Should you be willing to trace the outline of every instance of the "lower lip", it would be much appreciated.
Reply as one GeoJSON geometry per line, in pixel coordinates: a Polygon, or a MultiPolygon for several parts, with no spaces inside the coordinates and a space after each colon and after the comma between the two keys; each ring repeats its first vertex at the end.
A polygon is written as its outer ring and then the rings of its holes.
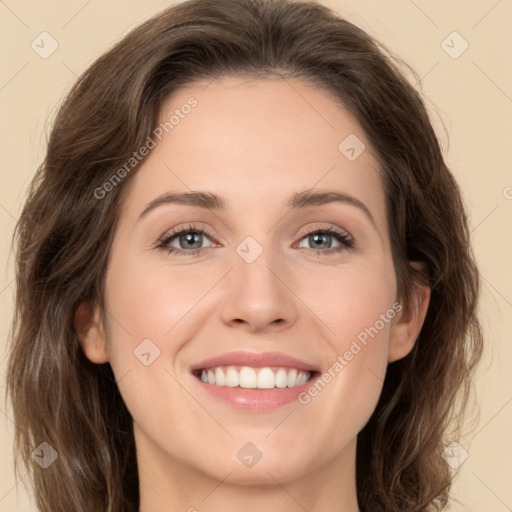
{"type": "Polygon", "coordinates": [[[236,409],[258,411],[268,411],[298,400],[299,394],[307,390],[319,378],[320,374],[315,374],[312,378],[303,385],[290,388],[256,389],[250,389],[237,387],[219,386],[203,382],[202,380],[193,375],[194,380],[208,393],[215,398],[228,404],[236,409]]]}

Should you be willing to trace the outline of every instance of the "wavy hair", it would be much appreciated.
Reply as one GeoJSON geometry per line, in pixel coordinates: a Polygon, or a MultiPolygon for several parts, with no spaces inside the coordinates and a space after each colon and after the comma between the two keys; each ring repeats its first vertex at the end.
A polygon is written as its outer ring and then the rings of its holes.
{"type": "Polygon", "coordinates": [[[13,235],[16,261],[15,309],[10,334],[7,387],[15,422],[15,469],[19,473],[20,463],[28,470],[40,512],[137,512],[139,503],[138,477],[132,420],[118,390],[110,364],[92,364],[83,354],[72,324],[75,308],[83,299],[99,305],[105,322],[104,286],[109,254],[124,193],[137,167],[99,201],[94,192],[142,146],[155,127],[162,103],[172,92],[197,80],[228,76],[301,78],[327,91],[359,121],[376,153],[384,190],[398,290],[402,299],[410,296],[418,279],[427,279],[432,291],[427,316],[413,350],[404,358],[389,365],[380,400],[369,422],[358,435],[356,464],[358,501],[362,508],[390,512],[419,512],[445,509],[453,476],[440,454],[459,429],[469,401],[472,373],[482,354],[483,336],[477,313],[480,279],[470,244],[467,214],[460,190],[446,164],[422,97],[400,69],[404,63],[362,30],[318,2],[285,0],[188,0],[166,9],[131,31],[83,73],[60,106],[48,138],[47,153],[34,178],[13,235]],[[32,450],[45,440],[60,454],[57,460],[45,470],[31,460],[32,450]],[[428,275],[422,278],[407,262],[424,261],[428,275]]]}

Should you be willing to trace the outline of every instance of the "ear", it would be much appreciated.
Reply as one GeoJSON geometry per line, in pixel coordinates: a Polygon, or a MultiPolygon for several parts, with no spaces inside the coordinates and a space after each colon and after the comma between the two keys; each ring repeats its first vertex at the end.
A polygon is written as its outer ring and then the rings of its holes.
{"type": "Polygon", "coordinates": [[[108,362],[109,358],[106,341],[106,337],[99,318],[99,309],[96,307],[93,308],[89,302],[83,301],[76,307],[73,324],[79,341],[83,351],[88,359],[94,363],[100,364],[108,362]]]}
{"type": "MultiPolygon", "coordinates": [[[[414,346],[418,337],[424,322],[430,301],[431,289],[428,285],[416,282],[414,286],[414,290],[406,304],[402,304],[402,308],[396,317],[391,328],[388,356],[388,362],[392,362],[401,359],[410,353],[414,346]]],[[[425,275],[425,265],[420,262],[409,262],[414,269],[425,275]]]]}

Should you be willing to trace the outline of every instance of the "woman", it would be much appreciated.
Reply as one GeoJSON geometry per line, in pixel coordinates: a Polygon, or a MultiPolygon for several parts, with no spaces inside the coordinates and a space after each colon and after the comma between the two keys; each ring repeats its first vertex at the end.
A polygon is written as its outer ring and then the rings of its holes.
{"type": "Polygon", "coordinates": [[[461,193],[445,163],[421,97],[400,73],[396,60],[364,32],[318,3],[281,0],[190,0],[167,9],[134,30],[84,72],[61,107],[52,130],[45,159],[34,180],[16,229],[17,295],[8,377],[20,460],[30,470],[40,511],[86,511],[247,510],[428,511],[446,508],[452,475],[442,455],[462,420],[471,376],[482,350],[481,328],[476,313],[479,285],[461,193]]]}

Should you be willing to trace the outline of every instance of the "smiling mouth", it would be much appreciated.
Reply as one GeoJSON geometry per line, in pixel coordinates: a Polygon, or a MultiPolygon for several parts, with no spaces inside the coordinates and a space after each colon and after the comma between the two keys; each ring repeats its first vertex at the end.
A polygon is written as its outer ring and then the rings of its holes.
{"type": "Polygon", "coordinates": [[[295,368],[285,367],[276,367],[270,366],[258,368],[254,367],[229,365],[230,366],[220,366],[195,370],[193,374],[204,383],[216,386],[220,386],[249,389],[258,389],[291,388],[301,386],[305,384],[319,373],[315,371],[306,371],[295,368]]]}

